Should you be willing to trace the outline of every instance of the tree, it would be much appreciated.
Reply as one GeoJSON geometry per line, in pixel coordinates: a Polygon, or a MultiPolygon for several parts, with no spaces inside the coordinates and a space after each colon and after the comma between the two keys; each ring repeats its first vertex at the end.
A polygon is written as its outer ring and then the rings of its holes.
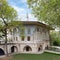
{"type": "Polygon", "coordinates": [[[17,18],[17,12],[14,10],[15,9],[8,5],[8,4],[7,0],[0,0],[0,33],[2,33],[0,36],[1,37],[5,37],[5,41],[6,49],[7,57],[8,55],[7,42],[7,29],[11,28],[12,26],[16,25],[16,22],[14,22],[17,18]]]}
{"type": "Polygon", "coordinates": [[[58,31],[53,31],[50,33],[51,37],[52,40],[51,45],[58,46],[60,46],[60,35],[58,31]]]}
{"type": "Polygon", "coordinates": [[[54,28],[59,27],[60,30],[60,0],[27,0],[27,2],[29,6],[32,10],[33,13],[38,19],[39,20],[43,21],[51,26],[56,27],[54,28]]]}

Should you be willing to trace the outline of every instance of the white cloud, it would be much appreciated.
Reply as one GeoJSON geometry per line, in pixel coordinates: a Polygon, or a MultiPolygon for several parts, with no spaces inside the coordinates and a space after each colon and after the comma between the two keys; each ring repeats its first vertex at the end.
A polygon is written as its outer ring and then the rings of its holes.
{"type": "Polygon", "coordinates": [[[29,13],[28,15],[28,19],[27,17],[27,14],[22,14],[20,15],[23,21],[25,20],[26,21],[37,21],[37,17],[36,19],[33,14],[29,13]]]}
{"type": "MultiPolygon", "coordinates": [[[[19,19],[20,17],[22,21],[23,20],[27,20],[27,12],[28,10],[28,15],[29,19],[28,17],[29,21],[32,20],[34,21],[37,20],[34,16],[34,15],[29,12],[32,12],[28,9],[27,9],[20,7],[16,6],[12,1],[11,3],[13,4],[11,6],[17,11],[19,19]]],[[[26,0],[20,0],[18,1],[26,2],[26,0]]]]}
{"type": "MultiPolygon", "coordinates": [[[[22,19],[20,20],[27,20],[27,12],[24,8],[16,7],[18,6],[13,6],[13,7],[18,13],[18,17],[22,19]]],[[[34,16],[33,14],[29,13],[28,12],[28,16],[29,22],[31,20],[35,20],[33,21],[37,20],[34,16]]]]}
{"type": "Polygon", "coordinates": [[[24,13],[25,13],[25,12],[24,8],[19,7],[15,6],[11,6],[19,13],[17,14],[24,13]]]}
{"type": "Polygon", "coordinates": [[[36,19],[33,14],[29,14],[29,20],[36,21],[37,21],[37,17],[36,19]]]}
{"type": "Polygon", "coordinates": [[[24,8],[18,7],[13,5],[12,7],[17,11],[18,15],[19,18],[23,19],[24,17],[24,20],[26,16],[26,12],[24,8]]]}

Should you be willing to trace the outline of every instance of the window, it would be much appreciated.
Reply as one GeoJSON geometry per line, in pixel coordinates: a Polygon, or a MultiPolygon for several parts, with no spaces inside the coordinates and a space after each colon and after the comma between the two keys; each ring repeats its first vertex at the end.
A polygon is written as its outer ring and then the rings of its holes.
{"type": "Polygon", "coordinates": [[[18,39],[18,37],[16,37],[16,42],[18,39]]]}
{"type": "Polygon", "coordinates": [[[1,40],[0,43],[1,45],[1,40]]]}
{"type": "Polygon", "coordinates": [[[15,36],[14,39],[15,41],[15,36]]]}
{"type": "Polygon", "coordinates": [[[14,40],[17,41],[18,39],[18,37],[14,37],[14,40]]]}
{"type": "Polygon", "coordinates": [[[21,36],[25,34],[25,30],[23,29],[21,29],[20,32],[21,36]]]}
{"type": "Polygon", "coordinates": [[[13,42],[13,40],[11,39],[9,39],[9,42],[13,42]]]}
{"type": "Polygon", "coordinates": [[[37,28],[38,33],[39,32],[39,28],[37,28]]]}
{"type": "Polygon", "coordinates": [[[42,49],[39,47],[38,50],[39,51],[42,49]]]}
{"type": "Polygon", "coordinates": [[[31,32],[29,27],[28,30],[28,34],[32,33],[31,32]]]}
{"type": "Polygon", "coordinates": [[[13,32],[11,28],[8,32],[9,34],[9,31],[12,36],[13,32]]]}
{"type": "Polygon", "coordinates": [[[13,31],[13,35],[16,34],[16,28],[14,28],[13,31]]]}
{"type": "Polygon", "coordinates": [[[30,41],[30,36],[29,37],[28,35],[27,40],[30,41]]]}
{"type": "Polygon", "coordinates": [[[47,34],[47,30],[45,30],[45,36],[47,34]]]}
{"type": "Polygon", "coordinates": [[[12,35],[12,31],[10,31],[11,36],[12,35]]]}
{"type": "Polygon", "coordinates": [[[24,41],[25,37],[23,36],[21,36],[21,40],[24,41]]]}

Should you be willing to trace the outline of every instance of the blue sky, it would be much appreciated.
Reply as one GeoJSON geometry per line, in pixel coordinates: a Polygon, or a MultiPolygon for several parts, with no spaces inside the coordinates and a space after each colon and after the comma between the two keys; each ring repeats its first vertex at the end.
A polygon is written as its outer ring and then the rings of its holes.
{"type": "Polygon", "coordinates": [[[22,19],[20,20],[27,20],[26,16],[27,18],[27,14],[28,12],[29,20],[34,20],[35,22],[36,18],[33,17],[35,16],[31,13],[31,9],[29,9],[27,4],[27,0],[8,0],[9,5],[13,7],[18,13],[18,17],[22,19]]]}

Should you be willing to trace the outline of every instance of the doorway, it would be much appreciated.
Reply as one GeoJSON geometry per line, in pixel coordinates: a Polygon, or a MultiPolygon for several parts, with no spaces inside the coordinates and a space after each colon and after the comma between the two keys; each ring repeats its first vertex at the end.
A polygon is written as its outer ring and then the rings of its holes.
{"type": "Polygon", "coordinates": [[[24,51],[28,52],[33,50],[32,49],[30,46],[25,46],[23,50],[24,51]]]}
{"type": "Polygon", "coordinates": [[[3,55],[5,55],[4,51],[0,48],[0,56],[3,55]]]}
{"type": "Polygon", "coordinates": [[[11,49],[11,53],[18,52],[18,48],[16,46],[12,46],[11,49]]]}

